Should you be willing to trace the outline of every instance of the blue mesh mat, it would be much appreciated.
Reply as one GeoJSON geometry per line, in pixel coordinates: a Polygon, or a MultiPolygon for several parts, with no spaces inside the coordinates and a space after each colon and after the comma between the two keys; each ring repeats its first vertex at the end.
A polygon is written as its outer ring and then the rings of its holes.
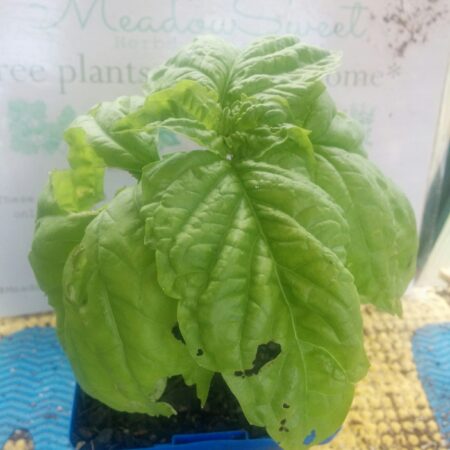
{"type": "Polygon", "coordinates": [[[69,443],[68,434],[75,382],[69,365],[59,345],[53,328],[36,328],[27,329],[0,339],[0,449],[15,429],[26,429],[31,433],[36,450],[61,450],[72,448],[69,443]]]}
{"type": "Polygon", "coordinates": [[[413,350],[417,368],[430,404],[434,412],[436,420],[445,439],[450,441],[450,323],[425,326],[418,330],[413,339],[413,350]]]}

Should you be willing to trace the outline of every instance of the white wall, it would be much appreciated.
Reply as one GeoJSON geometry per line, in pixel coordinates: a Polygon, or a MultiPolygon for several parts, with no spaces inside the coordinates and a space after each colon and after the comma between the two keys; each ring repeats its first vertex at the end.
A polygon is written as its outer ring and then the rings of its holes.
{"type": "Polygon", "coordinates": [[[51,169],[65,165],[65,148],[60,142],[61,132],[75,114],[83,112],[94,103],[121,95],[139,92],[143,72],[165,60],[181,45],[190,41],[196,34],[216,33],[242,46],[259,35],[290,33],[299,34],[305,41],[344,51],[343,64],[339,72],[328,79],[329,86],[342,108],[362,121],[367,130],[367,144],[370,157],[404,189],[420,217],[449,47],[450,35],[449,17],[445,0],[426,1],[286,0],[96,0],[1,0],[0,6],[0,315],[37,311],[45,307],[45,300],[37,288],[26,258],[31,240],[36,199],[51,169]],[[108,79],[108,66],[118,66],[113,75],[108,79]]]}

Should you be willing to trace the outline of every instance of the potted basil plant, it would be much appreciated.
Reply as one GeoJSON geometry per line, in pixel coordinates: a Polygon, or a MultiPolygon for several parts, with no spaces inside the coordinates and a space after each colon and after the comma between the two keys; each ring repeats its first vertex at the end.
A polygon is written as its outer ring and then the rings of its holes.
{"type": "MultiPolygon", "coordinates": [[[[96,105],[85,115],[78,117],[67,131],[69,169],[53,171],[40,198],[30,259],[36,278],[56,313],[58,335],[83,392],[114,410],[175,422],[182,414],[189,424],[190,413],[211,402],[217,406],[210,413],[228,415],[225,407],[233,402],[244,428],[260,430],[246,444],[278,446],[286,450],[306,449],[331,437],[340,428],[351,405],[356,384],[366,373],[369,365],[364,349],[360,305],[368,303],[388,313],[401,314],[400,297],[414,274],[417,243],[414,215],[406,198],[366,157],[360,125],[337,109],[322,80],[338,66],[338,55],[305,44],[293,36],[261,37],[242,51],[215,37],[199,37],[149,75],[143,96],[123,97],[96,105]],[[106,168],[116,168],[130,173],[135,180],[104,204],[103,181],[106,168]],[[172,133],[195,144],[195,150],[166,153],[160,152],[161,133],[172,133]]],[[[174,443],[181,448],[227,448],[228,435],[214,443],[207,437],[174,443]]],[[[182,434],[201,433],[204,414],[194,430],[185,429],[182,434]]],[[[224,422],[210,432],[234,431],[224,422]]],[[[151,445],[168,443],[155,436],[151,445]]],[[[232,449],[245,444],[234,440],[232,449]]]]}

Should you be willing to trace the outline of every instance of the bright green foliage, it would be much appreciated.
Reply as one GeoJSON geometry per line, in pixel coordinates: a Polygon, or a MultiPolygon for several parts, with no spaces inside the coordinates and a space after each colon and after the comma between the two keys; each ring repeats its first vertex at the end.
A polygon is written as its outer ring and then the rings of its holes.
{"type": "Polygon", "coordinates": [[[414,273],[417,241],[413,214],[406,198],[366,159],[360,127],[336,108],[320,79],[335,68],[339,59],[329,52],[302,44],[293,36],[261,38],[242,52],[214,37],[199,38],[149,76],[145,98],[124,98],[98,106],[75,121],[65,135],[69,146],[70,170],[53,172],[39,204],[35,236],[30,259],[37,278],[57,313],[59,336],[81,385],[88,393],[116,409],[166,416],[174,412],[170,405],[158,401],[169,377],[181,374],[187,383],[196,385],[199,398],[205,401],[213,372],[221,373],[251,423],[264,427],[284,449],[308,448],[333,434],[341,426],[351,404],[355,384],[367,372],[368,362],[364,353],[360,303],[370,303],[387,312],[401,313],[400,297],[414,273]],[[136,184],[119,192],[106,206],[95,208],[102,198],[104,167],[122,168],[136,177],[136,184]],[[158,136],[161,129],[184,136],[198,144],[198,150],[159,156],[158,136]],[[261,364],[258,355],[264,346],[279,349],[261,364]],[[177,340],[172,330],[178,325],[184,341],[177,340]]]}

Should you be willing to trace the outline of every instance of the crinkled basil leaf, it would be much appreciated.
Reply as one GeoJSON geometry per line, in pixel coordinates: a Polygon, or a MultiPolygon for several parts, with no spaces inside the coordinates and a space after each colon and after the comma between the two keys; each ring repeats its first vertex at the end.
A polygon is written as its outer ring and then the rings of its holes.
{"type": "Polygon", "coordinates": [[[215,91],[218,98],[220,98],[222,93],[226,94],[225,89],[234,60],[238,54],[238,50],[226,42],[213,36],[205,36],[194,39],[192,43],[186,46],[182,49],[173,57],[169,59],[166,63],[149,74],[146,90],[147,95],[173,86],[183,80],[191,80],[197,82],[212,91],[215,91]]]}
{"type": "Polygon", "coordinates": [[[266,426],[270,434],[286,448],[301,448],[301,444],[314,429],[319,440],[328,437],[341,425],[353,397],[354,383],[366,373],[367,363],[362,343],[362,333],[358,294],[351,275],[337,255],[345,252],[348,236],[348,226],[341,210],[326,193],[302,176],[261,161],[228,161],[209,151],[198,151],[185,154],[176,154],[145,169],[143,179],[143,215],[147,218],[146,241],[156,249],[158,279],[164,291],[179,300],[178,315],[181,330],[193,357],[205,368],[223,373],[251,423],[266,426]],[[255,374],[252,370],[259,345],[273,342],[281,347],[279,355],[255,374]],[[291,406],[288,411],[282,406],[287,403],[291,406]]]}
{"type": "Polygon", "coordinates": [[[169,404],[158,402],[168,377],[181,374],[188,384],[196,383],[199,397],[204,401],[208,392],[211,373],[199,367],[190,356],[184,344],[175,338],[173,330],[177,325],[176,302],[164,295],[156,280],[155,255],[144,246],[144,224],[140,217],[135,188],[127,188],[118,194],[110,203],[88,226],[80,243],[72,251],[65,265],[63,279],[64,323],[62,324],[65,348],[79,383],[86,392],[110,406],[123,411],[147,413],[153,415],[170,415],[175,411],[169,404]]]}
{"type": "Polygon", "coordinates": [[[157,144],[157,135],[147,130],[138,130],[117,132],[115,128],[116,123],[142,106],[145,98],[136,96],[134,97],[121,97],[114,101],[101,103],[95,107],[86,115],[79,116],[66,132],[65,137],[71,148],[76,148],[69,153],[69,162],[73,158],[79,158],[80,152],[82,148],[88,149],[96,154],[106,166],[123,169],[138,177],[142,167],[150,162],[158,159],[157,144]]]}
{"type": "Polygon", "coordinates": [[[303,124],[305,128],[311,130],[310,139],[316,145],[336,147],[349,152],[358,153],[365,156],[365,151],[363,147],[364,135],[362,128],[358,122],[341,112],[338,112],[334,103],[327,91],[323,91],[314,101],[309,104],[311,108],[303,124]]]}
{"type": "Polygon", "coordinates": [[[64,346],[64,339],[62,331],[64,320],[64,308],[62,302],[62,275],[64,265],[70,253],[83,237],[85,228],[93,219],[97,215],[97,211],[85,211],[69,213],[60,208],[54,197],[54,185],[50,182],[40,197],[38,205],[38,212],[32,246],[29,257],[35,276],[40,287],[48,297],[49,303],[54,309],[56,314],[58,335],[64,346]]]}
{"type": "Polygon", "coordinates": [[[143,130],[155,132],[160,129],[167,129],[187,136],[199,144],[212,146],[219,138],[218,133],[221,121],[221,108],[217,101],[217,96],[215,92],[194,81],[188,80],[182,80],[173,86],[155,93],[148,96],[141,108],[119,121],[115,126],[115,130],[130,133],[134,130],[139,131],[143,130]]]}
{"type": "Polygon", "coordinates": [[[401,305],[400,298],[414,274],[417,249],[418,244],[414,213],[405,196],[369,161],[364,156],[339,148],[314,145],[314,167],[308,166],[302,156],[295,152],[296,141],[291,140],[268,150],[264,155],[265,159],[273,164],[283,168],[301,173],[326,192],[342,210],[349,227],[348,235],[349,239],[345,247],[347,257],[345,265],[353,275],[362,303],[370,303],[387,312],[401,314],[401,305]]]}

